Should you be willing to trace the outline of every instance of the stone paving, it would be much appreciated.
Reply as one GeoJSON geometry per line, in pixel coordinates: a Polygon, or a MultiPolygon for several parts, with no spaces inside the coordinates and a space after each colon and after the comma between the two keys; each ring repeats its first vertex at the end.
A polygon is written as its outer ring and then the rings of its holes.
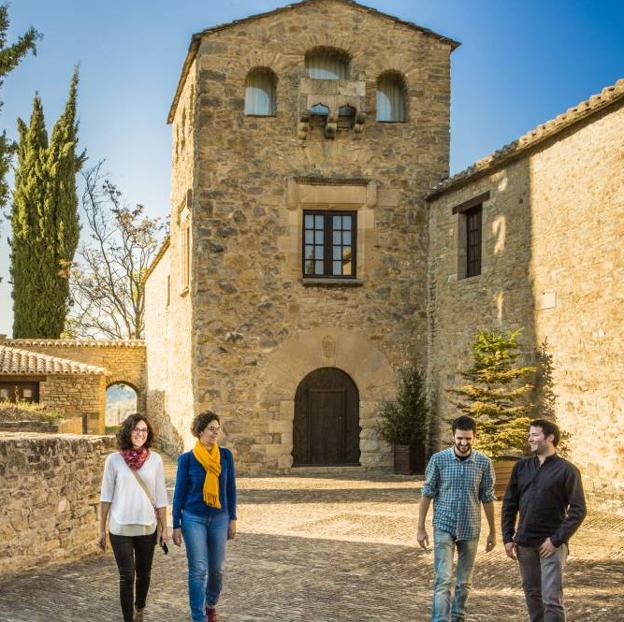
{"type": "MultiPolygon", "coordinates": [[[[219,609],[222,622],[277,621],[281,622],[428,621],[432,580],[432,554],[416,548],[415,531],[420,482],[398,476],[364,473],[349,473],[267,478],[239,478],[239,536],[229,545],[225,585],[219,609]]],[[[0,622],[111,622],[121,620],[117,596],[117,571],[110,552],[72,564],[32,571],[0,583],[0,622]]],[[[569,622],[615,622],[624,620],[624,518],[593,511],[572,542],[566,588],[569,622]]],[[[522,622],[526,619],[517,566],[505,557],[500,541],[495,551],[485,554],[483,541],[477,561],[468,622],[522,622]]],[[[186,563],[183,551],[172,546],[167,558],[157,550],[146,622],[179,622],[191,620],[187,610],[186,563]]]]}

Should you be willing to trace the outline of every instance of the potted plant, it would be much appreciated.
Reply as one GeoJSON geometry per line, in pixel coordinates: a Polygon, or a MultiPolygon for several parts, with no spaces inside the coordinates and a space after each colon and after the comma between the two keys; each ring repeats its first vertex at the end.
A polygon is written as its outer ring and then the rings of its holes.
{"type": "Polygon", "coordinates": [[[449,391],[461,399],[454,403],[462,412],[474,418],[478,424],[478,448],[494,460],[496,479],[495,494],[499,497],[503,495],[514,463],[522,455],[526,445],[527,433],[532,406],[527,396],[534,386],[528,380],[536,370],[535,366],[517,364],[520,355],[518,340],[522,331],[479,331],[472,346],[473,366],[461,374],[466,383],[449,391]]]}
{"type": "Polygon", "coordinates": [[[395,473],[406,474],[423,473],[425,465],[425,444],[428,427],[428,410],[426,399],[424,375],[419,368],[413,366],[399,371],[399,386],[396,398],[392,400],[384,400],[378,407],[377,415],[379,420],[378,427],[381,436],[389,443],[393,445],[394,455],[394,467],[395,473]]]}

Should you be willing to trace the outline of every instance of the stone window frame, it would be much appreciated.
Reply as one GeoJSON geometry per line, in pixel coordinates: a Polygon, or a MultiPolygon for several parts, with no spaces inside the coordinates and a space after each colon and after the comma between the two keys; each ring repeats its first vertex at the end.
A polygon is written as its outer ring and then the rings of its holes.
{"type": "Polygon", "coordinates": [[[377,123],[390,124],[401,124],[409,122],[409,103],[407,79],[404,73],[394,69],[390,69],[381,72],[377,77],[375,83],[375,119],[377,123]],[[391,78],[396,80],[400,87],[402,98],[402,119],[397,119],[383,120],[378,118],[378,105],[377,100],[379,89],[379,81],[385,78],[391,78]]]}
{"type": "Polygon", "coordinates": [[[314,78],[309,75],[309,64],[310,58],[314,57],[315,55],[333,58],[344,65],[345,73],[345,77],[337,79],[339,80],[351,80],[352,66],[352,55],[344,49],[332,46],[324,46],[322,45],[313,47],[307,50],[304,55],[304,75],[312,80],[319,79],[334,79],[332,78],[314,78]]]}
{"type": "Polygon", "coordinates": [[[244,99],[245,103],[244,114],[246,117],[259,118],[272,118],[277,116],[278,104],[278,100],[277,96],[278,90],[278,76],[272,68],[265,66],[254,66],[245,74],[244,89],[244,99]],[[247,97],[248,79],[254,74],[262,74],[266,75],[270,78],[272,86],[271,100],[271,112],[267,114],[263,114],[247,112],[247,97]]]}
{"type": "Polygon", "coordinates": [[[369,272],[369,254],[372,248],[371,235],[375,225],[374,208],[377,202],[377,183],[370,179],[353,179],[309,178],[289,178],[287,194],[288,220],[288,234],[283,241],[283,247],[286,252],[288,276],[306,286],[342,286],[346,287],[361,286],[365,283],[369,272]],[[357,272],[355,278],[303,277],[303,220],[304,210],[332,212],[356,212],[356,240],[357,272]]]}
{"type": "Polygon", "coordinates": [[[180,283],[180,296],[184,296],[188,294],[190,287],[191,259],[191,214],[188,205],[188,194],[184,202],[180,205],[178,213],[179,241],[180,283]]]}
{"type": "Polygon", "coordinates": [[[485,204],[490,198],[490,192],[486,191],[452,208],[452,215],[458,214],[458,231],[457,276],[458,280],[464,280],[474,278],[483,275],[484,263],[484,240],[485,204]],[[469,219],[478,214],[480,217],[480,245],[479,270],[473,274],[468,275],[468,247],[469,243],[468,238],[469,234],[468,229],[469,219]]]}
{"type": "MultiPolygon", "coordinates": [[[[302,279],[329,279],[352,280],[357,279],[358,274],[357,251],[358,236],[357,221],[357,211],[349,210],[312,210],[307,207],[303,209],[302,228],[302,279]],[[337,215],[351,217],[354,227],[350,228],[351,238],[351,256],[352,274],[346,275],[334,275],[332,270],[328,272],[329,267],[333,264],[333,254],[334,244],[330,237],[330,231],[332,239],[334,233],[333,224],[328,224],[328,220],[337,215]],[[307,230],[305,221],[307,215],[318,216],[322,216],[324,223],[323,256],[324,270],[323,274],[305,274],[306,257],[304,252],[307,245],[305,238],[307,230]]],[[[312,247],[318,246],[314,241],[312,247]]]]}

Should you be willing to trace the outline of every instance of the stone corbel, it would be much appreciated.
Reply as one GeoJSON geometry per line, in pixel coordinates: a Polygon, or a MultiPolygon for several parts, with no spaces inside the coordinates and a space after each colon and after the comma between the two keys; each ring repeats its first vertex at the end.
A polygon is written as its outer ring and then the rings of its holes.
{"type": "Polygon", "coordinates": [[[310,126],[310,115],[308,111],[304,111],[300,116],[300,118],[297,129],[297,138],[301,140],[306,140],[309,132],[310,126]]]}
{"type": "Polygon", "coordinates": [[[325,137],[329,139],[335,138],[337,130],[338,115],[338,111],[335,107],[334,109],[330,109],[324,130],[325,137]]]}
{"type": "Polygon", "coordinates": [[[366,117],[366,113],[359,111],[358,111],[356,115],[354,130],[355,133],[360,133],[362,132],[364,128],[364,124],[366,117]]]}

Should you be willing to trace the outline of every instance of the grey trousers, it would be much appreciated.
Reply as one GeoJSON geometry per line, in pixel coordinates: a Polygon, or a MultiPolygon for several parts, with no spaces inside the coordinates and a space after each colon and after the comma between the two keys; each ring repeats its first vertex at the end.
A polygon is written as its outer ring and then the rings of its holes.
{"type": "Polygon", "coordinates": [[[517,554],[530,622],[565,622],[566,618],[563,600],[563,572],[568,554],[567,544],[562,544],[551,556],[544,558],[540,557],[538,547],[517,546],[517,554]]]}

